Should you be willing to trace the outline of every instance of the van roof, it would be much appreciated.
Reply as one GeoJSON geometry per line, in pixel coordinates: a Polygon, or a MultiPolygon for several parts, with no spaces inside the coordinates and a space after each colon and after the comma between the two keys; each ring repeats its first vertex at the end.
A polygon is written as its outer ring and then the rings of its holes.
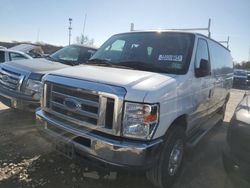
{"type": "Polygon", "coordinates": [[[160,30],[141,30],[129,32],[119,33],[120,34],[135,33],[148,33],[163,32],[179,33],[185,33],[192,34],[194,35],[203,37],[214,42],[218,44],[225,49],[230,52],[230,50],[223,45],[217,41],[203,34],[195,32],[188,31],[178,30],[164,30],[158,29],[160,30]]]}

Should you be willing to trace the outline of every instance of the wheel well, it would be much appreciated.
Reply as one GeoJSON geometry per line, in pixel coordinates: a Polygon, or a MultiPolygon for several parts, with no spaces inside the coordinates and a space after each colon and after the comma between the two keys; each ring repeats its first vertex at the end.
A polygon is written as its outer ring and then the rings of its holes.
{"type": "Polygon", "coordinates": [[[168,131],[173,129],[174,127],[179,126],[185,129],[184,130],[188,129],[187,128],[187,115],[185,114],[183,115],[182,115],[175,119],[171,124],[167,131],[168,133],[168,131]]]}

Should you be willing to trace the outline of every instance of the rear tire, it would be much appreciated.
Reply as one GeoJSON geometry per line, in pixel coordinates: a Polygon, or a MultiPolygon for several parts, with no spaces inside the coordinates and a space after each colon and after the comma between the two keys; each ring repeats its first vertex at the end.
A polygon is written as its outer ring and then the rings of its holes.
{"type": "Polygon", "coordinates": [[[166,138],[163,144],[165,145],[163,145],[159,160],[152,169],[150,169],[147,173],[147,177],[154,185],[159,187],[162,188],[170,187],[175,181],[180,174],[184,156],[185,146],[185,129],[177,125],[170,129],[166,135],[166,138]]]}

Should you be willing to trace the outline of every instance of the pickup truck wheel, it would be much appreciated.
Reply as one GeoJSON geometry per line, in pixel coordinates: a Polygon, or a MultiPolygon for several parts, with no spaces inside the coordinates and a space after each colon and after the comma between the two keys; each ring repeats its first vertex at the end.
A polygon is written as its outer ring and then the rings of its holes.
{"type": "Polygon", "coordinates": [[[185,148],[185,129],[179,126],[176,126],[171,130],[167,133],[165,142],[164,143],[160,156],[159,160],[152,169],[147,172],[147,178],[156,186],[163,188],[171,186],[179,175],[180,174],[183,160],[185,148]]]}

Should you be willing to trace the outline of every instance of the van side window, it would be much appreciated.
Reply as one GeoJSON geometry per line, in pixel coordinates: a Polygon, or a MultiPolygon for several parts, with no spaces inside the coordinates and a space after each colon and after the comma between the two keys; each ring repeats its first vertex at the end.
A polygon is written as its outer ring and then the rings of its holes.
{"type": "Polygon", "coordinates": [[[207,42],[203,39],[199,39],[198,42],[196,54],[195,61],[195,68],[199,68],[201,59],[207,60],[209,63],[209,55],[207,42]]]}
{"type": "Polygon", "coordinates": [[[125,41],[123,40],[117,40],[110,45],[105,48],[105,55],[107,58],[108,59],[112,58],[117,59],[119,59],[122,53],[122,51],[125,45],[125,41]]]}
{"type": "Polygon", "coordinates": [[[209,51],[207,41],[203,39],[199,39],[198,41],[196,54],[195,59],[195,76],[198,77],[205,77],[211,75],[211,68],[209,55],[209,51]]]}

